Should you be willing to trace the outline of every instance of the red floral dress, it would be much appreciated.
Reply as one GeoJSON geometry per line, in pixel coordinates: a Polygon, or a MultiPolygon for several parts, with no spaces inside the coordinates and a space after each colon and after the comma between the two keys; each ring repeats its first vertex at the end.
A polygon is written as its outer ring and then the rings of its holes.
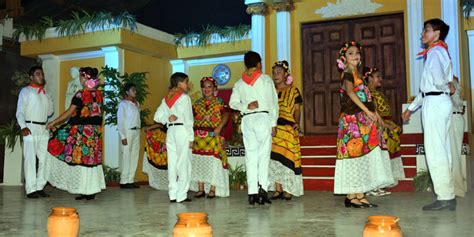
{"type": "Polygon", "coordinates": [[[48,143],[48,152],[60,160],[70,165],[95,166],[102,164],[102,121],[103,111],[102,113],[103,98],[102,91],[98,90],[94,91],[85,90],[81,90],[76,93],[71,102],[71,104],[76,106],[76,109],[71,116],[68,122],[51,131],[50,139],[48,143]]]}
{"type": "Polygon", "coordinates": [[[216,137],[214,134],[214,129],[221,123],[224,114],[230,111],[228,106],[223,99],[216,97],[210,101],[203,98],[198,99],[193,105],[194,121],[194,134],[195,138],[194,141],[193,154],[208,156],[213,156],[216,158],[221,160],[224,168],[227,169],[228,164],[227,161],[227,155],[223,145],[223,136],[216,137]]]}
{"type": "MultiPolygon", "coordinates": [[[[382,128],[368,119],[365,114],[352,100],[347,94],[343,86],[342,85],[340,90],[341,102],[341,111],[339,120],[339,124],[337,140],[337,149],[338,159],[355,158],[364,156],[377,147],[386,148],[386,146],[383,138],[383,132],[382,128]]],[[[364,103],[369,110],[375,112],[375,105],[373,104],[370,92],[364,80],[356,73],[343,73],[343,81],[348,80],[353,83],[354,87],[352,89],[359,98],[362,103],[364,103]]]]}

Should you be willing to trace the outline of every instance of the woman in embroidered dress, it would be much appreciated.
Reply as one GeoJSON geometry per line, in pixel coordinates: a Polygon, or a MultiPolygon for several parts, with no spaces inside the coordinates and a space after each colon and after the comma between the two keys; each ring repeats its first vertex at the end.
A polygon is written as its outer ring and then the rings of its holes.
{"type": "Polygon", "coordinates": [[[277,61],[273,67],[273,78],[278,95],[279,103],[279,117],[277,121],[276,134],[272,140],[272,148],[269,172],[269,183],[276,186],[269,188],[275,190],[271,200],[282,199],[291,200],[292,196],[299,196],[303,195],[303,183],[301,171],[301,155],[299,137],[299,128],[298,123],[300,119],[300,107],[303,102],[301,95],[298,89],[291,85],[293,79],[289,73],[289,66],[287,61],[277,61]]]}
{"type": "Polygon", "coordinates": [[[81,194],[75,200],[81,200],[85,199],[90,200],[95,198],[95,194],[106,188],[102,166],[102,123],[103,115],[102,111],[103,99],[102,91],[96,89],[99,84],[98,71],[96,68],[86,67],[80,69],[80,79],[84,89],[77,92],[72,99],[70,108],[46,126],[50,129],[68,119],[67,123],[54,130],[48,144],[48,152],[53,155],[51,163],[51,171],[48,180],[50,184],[60,189],[65,190],[73,194],[81,194]]]}
{"type": "Polygon", "coordinates": [[[200,82],[203,97],[199,99],[193,104],[194,124],[194,131],[195,137],[193,150],[191,187],[190,189],[197,192],[195,196],[197,198],[204,197],[206,192],[208,193],[207,198],[221,197],[225,197],[229,196],[229,179],[227,157],[226,152],[223,146],[224,139],[220,134],[223,128],[229,120],[230,112],[228,105],[220,98],[216,96],[217,92],[217,82],[211,77],[203,77],[200,82]]]}
{"type": "Polygon", "coordinates": [[[366,83],[358,72],[358,68],[361,63],[361,45],[353,41],[343,45],[340,50],[338,65],[343,71],[340,93],[341,109],[337,140],[337,157],[335,171],[334,194],[347,194],[344,202],[346,207],[362,208],[365,207],[376,207],[377,205],[370,203],[364,193],[374,189],[386,187],[394,183],[390,167],[390,162],[388,152],[381,149],[386,147],[382,136],[382,130],[378,125],[383,122],[380,117],[375,111],[375,107],[372,101],[371,95],[366,83]]]}
{"type": "Polygon", "coordinates": [[[163,124],[157,123],[156,124],[149,126],[145,128],[146,134],[146,150],[143,161],[142,165],[144,174],[145,173],[148,175],[149,185],[153,188],[160,190],[168,190],[168,167],[167,163],[166,142],[166,134],[167,128],[163,124]]]}
{"type": "MultiPolygon", "coordinates": [[[[365,67],[363,71],[364,78],[368,84],[369,89],[377,112],[383,120],[383,127],[384,131],[383,136],[386,142],[391,162],[391,168],[394,180],[397,181],[405,178],[405,176],[401,157],[400,138],[401,129],[396,123],[392,121],[392,115],[390,103],[382,92],[378,90],[382,87],[382,78],[381,74],[377,68],[369,68],[365,67]]],[[[370,191],[369,195],[380,196],[391,194],[383,189],[378,189],[370,191]]]]}

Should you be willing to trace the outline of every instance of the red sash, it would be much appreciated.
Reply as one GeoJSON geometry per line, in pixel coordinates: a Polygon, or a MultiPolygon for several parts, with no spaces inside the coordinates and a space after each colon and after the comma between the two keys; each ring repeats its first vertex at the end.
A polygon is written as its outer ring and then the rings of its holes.
{"type": "Polygon", "coordinates": [[[37,89],[37,93],[40,94],[42,92],[44,95],[45,93],[45,91],[44,86],[41,86],[36,84],[30,83],[29,86],[33,88],[37,89]]]}
{"type": "Polygon", "coordinates": [[[252,73],[249,77],[245,71],[242,75],[242,80],[247,84],[251,86],[255,83],[262,73],[261,70],[257,70],[253,72],[252,73]]]}
{"type": "Polygon", "coordinates": [[[422,56],[426,58],[427,54],[432,48],[436,46],[440,46],[444,48],[447,52],[449,57],[450,57],[448,49],[448,46],[444,41],[440,40],[436,42],[429,45],[428,48],[425,49],[417,54],[417,56],[422,56]]]}
{"type": "Polygon", "coordinates": [[[169,95],[166,98],[165,96],[165,101],[168,107],[171,108],[184,92],[181,90],[177,91],[170,91],[169,95]]]}

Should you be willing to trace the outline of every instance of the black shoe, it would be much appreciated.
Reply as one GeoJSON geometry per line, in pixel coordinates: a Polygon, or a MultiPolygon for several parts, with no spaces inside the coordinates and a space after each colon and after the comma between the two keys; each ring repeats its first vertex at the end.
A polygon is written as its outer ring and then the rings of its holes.
{"type": "Polygon", "coordinates": [[[136,184],[137,183],[133,183],[129,185],[134,189],[136,189],[140,188],[140,185],[136,184]]]}
{"type": "Polygon", "coordinates": [[[177,203],[189,202],[193,201],[191,200],[193,199],[187,198],[177,203]]]}
{"type": "Polygon", "coordinates": [[[260,187],[259,190],[258,197],[259,195],[258,202],[260,205],[264,205],[266,203],[270,204],[272,203],[268,197],[268,195],[266,191],[264,189],[260,187]]]}
{"type": "Polygon", "coordinates": [[[43,191],[45,190],[41,190],[36,192],[40,197],[50,197],[50,195],[45,192],[43,191]]]}
{"type": "Polygon", "coordinates": [[[248,200],[250,205],[256,205],[254,204],[258,201],[259,197],[258,199],[258,194],[252,194],[248,195],[248,200]]]}
{"type": "Polygon", "coordinates": [[[363,198],[358,198],[358,199],[365,207],[372,208],[378,207],[378,205],[371,203],[367,200],[365,196],[361,197],[363,198]]]}
{"type": "Polygon", "coordinates": [[[123,189],[128,189],[128,187],[129,189],[128,184],[120,184],[120,188],[123,189]]]}
{"type": "Polygon", "coordinates": [[[355,198],[350,199],[346,197],[344,201],[345,207],[350,208],[348,207],[358,208],[362,208],[367,207],[363,204],[357,204],[352,202],[352,200],[357,200],[357,198],[353,197],[355,198]]]}
{"type": "Polygon", "coordinates": [[[169,201],[172,203],[175,203],[176,201],[176,199],[174,199],[169,201]]]}
{"type": "Polygon", "coordinates": [[[201,191],[197,192],[197,194],[193,197],[197,198],[201,198],[205,197],[205,192],[204,191],[201,191]]]}
{"type": "Polygon", "coordinates": [[[287,201],[290,201],[291,200],[293,196],[290,194],[286,192],[285,192],[282,198],[283,198],[287,201]]]}
{"type": "Polygon", "coordinates": [[[453,200],[438,200],[430,204],[423,206],[422,210],[427,211],[438,211],[446,209],[448,209],[451,211],[455,211],[456,209],[457,203],[456,199],[451,199],[453,200]]]}
{"type": "Polygon", "coordinates": [[[39,194],[36,192],[31,193],[27,194],[27,198],[35,199],[39,198],[39,194]]]}
{"type": "Polygon", "coordinates": [[[85,195],[85,199],[87,200],[91,200],[95,199],[95,194],[91,195],[85,195]]]}
{"type": "Polygon", "coordinates": [[[272,194],[274,195],[269,199],[274,200],[283,199],[283,192],[276,191],[272,194]]]}
{"type": "Polygon", "coordinates": [[[75,200],[83,200],[87,199],[87,195],[81,195],[77,197],[76,196],[75,200]]]}

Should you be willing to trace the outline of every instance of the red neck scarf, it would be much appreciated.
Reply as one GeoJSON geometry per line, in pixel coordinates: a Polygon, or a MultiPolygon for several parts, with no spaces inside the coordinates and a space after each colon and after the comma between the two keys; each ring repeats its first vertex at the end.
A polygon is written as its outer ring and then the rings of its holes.
{"type": "Polygon", "coordinates": [[[171,108],[175,103],[181,96],[184,92],[182,89],[178,88],[179,89],[174,89],[169,91],[168,95],[165,97],[165,101],[168,107],[171,108]]]}
{"type": "Polygon", "coordinates": [[[447,52],[449,57],[450,57],[448,49],[448,46],[444,41],[440,40],[439,41],[429,44],[429,46],[425,49],[417,54],[417,56],[422,56],[426,58],[429,51],[430,50],[434,47],[436,46],[440,46],[444,48],[447,52]]]}
{"type": "Polygon", "coordinates": [[[28,85],[33,88],[37,89],[37,93],[39,94],[41,93],[45,94],[45,90],[43,85],[39,85],[31,83],[28,85]]]}
{"type": "Polygon", "coordinates": [[[242,80],[247,84],[251,86],[255,83],[262,73],[261,70],[257,70],[253,72],[252,72],[250,76],[246,74],[248,73],[246,72],[245,71],[242,75],[242,80]]]}

